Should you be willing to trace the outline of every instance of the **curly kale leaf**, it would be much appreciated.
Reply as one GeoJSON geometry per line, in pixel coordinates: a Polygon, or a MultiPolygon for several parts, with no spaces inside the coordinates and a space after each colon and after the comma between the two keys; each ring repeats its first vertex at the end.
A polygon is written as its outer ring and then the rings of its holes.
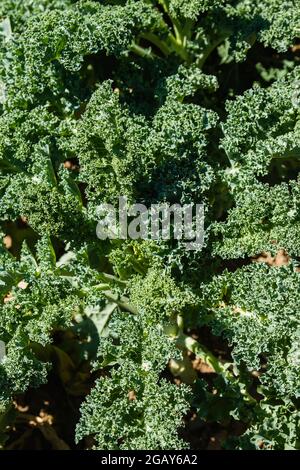
{"type": "Polygon", "coordinates": [[[79,149],[78,156],[81,168],[80,179],[87,184],[87,193],[92,202],[105,199],[113,203],[119,195],[125,195],[131,200],[146,199],[159,200],[179,198],[185,194],[200,194],[209,188],[213,180],[213,175],[208,163],[205,149],[209,130],[216,126],[217,120],[216,114],[197,105],[181,103],[178,99],[178,94],[184,96],[193,92],[193,88],[203,84],[211,86],[209,77],[195,75],[195,79],[186,83],[184,90],[177,76],[171,77],[168,81],[169,92],[164,103],[150,121],[142,115],[131,113],[129,109],[119,101],[118,93],[112,91],[110,82],[103,83],[93,95],[78,125],[71,143],[70,152],[79,149]],[[178,180],[180,174],[182,181],[178,180]]]}
{"type": "Polygon", "coordinates": [[[77,429],[77,440],[91,434],[94,438],[96,448],[103,449],[172,449],[185,448],[186,444],[177,436],[177,428],[181,426],[183,415],[188,411],[190,392],[187,386],[175,386],[160,377],[171,357],[181,357],[175,347],[174,339],[165,333],[164,325],[167,326],[175,315],[185,311],[194,301],[192,296],[180,290],[166,274],[157,278],[158,272],[154,268],[144,279],[132,278],[129,301],[137,308],[137,314],[113,314],[110,324],[110,336],[103,340],[99,349],[97,367],[110,366],[109,376],[100,378],[81,409],[82,416],[77,429]]]}
{"type": "Polygon", "coordinates": [[[257,85],[247,91],[241,96],[227,102],[227,119],[222,125],[224,135],[222,145],[231,163],[232,168],[228,169],[226,176],[233,187],[238,185],[240,179],[241,185],[245,185],[245,178],[254,175],[267,175],[272,160],[294,160],[300,157],[299,98],[299,90],[300,70],[298,66],[292,72],[282,79],[277,81],[268,88],[263,88],[257,85]]]}
{"type": "Polygon", "coordinates": [[[300,393],[298,376],[299,358],[299,330],[300,326],[299,311],[299,273],[292,264],[280,267],[269,267],[263,263],[256,263],[240,269],[232,273],[228,272],[214,278],[211,283],[203,286],[203,296],[204,302],[203,321],[210,325],[217,335],[224,335],[233,346],[232,356],[237,364],[245,364],[249,371],[260,371],[260,381],[271,395],[275,393],[278,398],[298,398],[300,393]]]}
{"type": "Polygon", "coordinates": [[[213,252],[225,259],[253,256],[263,252],[269,252],[275,255],[280,250],[284,250],[291,255],[298,256],[300,252],[299,239],[299,180],[273,186],[257,183],[247,187],[235,196],[235,207],[231,208],[225,222],[214,224],[213,231],[219,240],[213,242],[213,252]]]}

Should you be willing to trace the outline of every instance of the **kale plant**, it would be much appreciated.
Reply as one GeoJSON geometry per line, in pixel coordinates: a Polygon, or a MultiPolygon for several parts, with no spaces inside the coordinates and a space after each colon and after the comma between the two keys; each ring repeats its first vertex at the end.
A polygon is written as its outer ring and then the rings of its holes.
{"type": "Polygon", "coordinates": [[[0,447],[15,448],[14,433],[23,418],[20,403],[58,382],[74,413],[68,432],[60,431],[70,448],[105,449],[178,449],[207,447],[200,433],[213,424],[226,432],[220,446],[237,449],[300,449],[300,279],[299,269],[300,189],[298,176],[300,152],[300,67],[299,62],[300,10],[297,0],[0,0],[0,222],[3,241],[0,250],[0,447]],[[120,194],[133,203],[205,204],[205,236],[203,249],[189,252],[178,240],[102,240],[97,237],[98,208],[101,203],[117,204],[120,194]],[[284,263],[275,264],[277,253],[284,253],[284,263]]]}

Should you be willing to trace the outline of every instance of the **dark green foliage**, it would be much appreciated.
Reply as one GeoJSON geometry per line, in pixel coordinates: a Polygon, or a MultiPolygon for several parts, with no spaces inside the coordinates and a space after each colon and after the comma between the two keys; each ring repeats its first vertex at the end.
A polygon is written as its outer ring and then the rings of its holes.
{"type": "Polygon", "coordinates": [[[7,426],[15,419],[11,402],[17,395],[47,382],[50,369],[56,373],[61,352],[57,345],[59,335],[75,336],[77,362],[69,360],[69,367],[88,379],[88,385],[68,382],[63,391],[83,400],[75,437],[79,446],[89,436],[89,449],[178,449],[190,446],[178,433],[186,424],[188,410],[192,409],[201,421],[230,426],[238,421],[242,424],[240,436],[230,436],[222,446],[237,449],[299,449],[300,340],[299,241],[300,72],[298,59],[290,50],[299,33],[300,11],[297,0],[122,0],[118,1],[68,0],[1,0],[0,13],[0,220],[4,236],[11,229],[13,248],[9,251],[0,245],[0,445],[5,447],[7,426]],[[97,207],[104,202],[118,204],[118,196],[126,196],[131,203],[205,203],[205,243],[201,252],[188,252],[178,241],[100,240],[96,237],[97,207]],[[252,261],[263,252],[274,254],[283,249],[289,257],[287,266],[274,267],[252,261]],[[194,355],[214,369],[211,381],[191,368],[194,355]],[[215,346],[211,337],[225,342],[225,353],[215,346]],[[25,225],[24,236],[10,228],[25,225]],[[272,54],[271,64],[264,58],[272,54]]]}

